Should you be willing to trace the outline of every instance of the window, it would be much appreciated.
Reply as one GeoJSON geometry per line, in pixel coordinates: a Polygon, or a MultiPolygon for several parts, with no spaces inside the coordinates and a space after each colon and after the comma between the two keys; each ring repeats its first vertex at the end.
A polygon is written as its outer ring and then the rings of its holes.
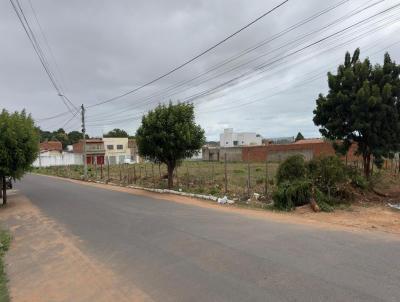
{"type": "Polygon", "coordinates": [[[233,145],[236,146],[238,146],[238,141],[233,141],[233,145]]]}
{"type": "Polygon", "coordinates": [[[225,143],[228,144],[228,141],[225,143]]]}
{"type": "Polygon", "coordinates": [[[112,145],[107,145],[107,149],[109,150],[113,150],[114,148],[114,146],[112,145]]]}
{"type": "Polygon", "coordinates": [[[124,149],[123,148],[123,145],[117,145],[117,149],[120,150],[124,149]]]}

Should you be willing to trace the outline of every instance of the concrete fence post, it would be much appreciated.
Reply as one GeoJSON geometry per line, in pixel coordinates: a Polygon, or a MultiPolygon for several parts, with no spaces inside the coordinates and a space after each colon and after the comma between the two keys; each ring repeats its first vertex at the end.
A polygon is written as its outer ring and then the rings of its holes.
{"type": "Polygon", "coordinates": [[[228,192],[227,187],[227,155],[225,151],[224,156],[224,178],[225,190],[225,194],[227,194],[227,190],[228,192]]]}
{"type": "Polygon", "coordinates": [[[110,171],[109,162],[107,159],[107,184],[109,182],[110,178],[110,171]]]}
{"type": "Polygon", "coordinates": [[[268,191],[268,161],[266,158],[265,165],[265,197],[267,197],[268,191]]]}
{"type": "Polygon", "coordinates": [[[250,199],[250,160],[249,151],[250,151],[248,148],[247,153],[247,173],[248,171],[247,176],[247,194],[250,199]]]}

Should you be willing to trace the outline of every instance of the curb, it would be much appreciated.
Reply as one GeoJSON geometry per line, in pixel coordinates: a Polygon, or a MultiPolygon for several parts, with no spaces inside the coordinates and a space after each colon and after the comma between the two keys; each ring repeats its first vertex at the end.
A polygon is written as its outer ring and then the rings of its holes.
{"type": "MultiPolygon", "coordinates": [[[[166,189],[160,189],[144,187],[131,185],[123,186],[119,184],[110,182],[107,183],[102,181],[87,181],[89,182],[93,182],[97,183],[106,184],[123,187],[126,187],[135,189],[148,191],[163,194],[165,193],[178,195],[188,197],[197,198],[205,200],[209,200],[217,202],[220,198],[210,195],[199,194],[184,192],[174,190],[166,189]]],[[[225,199],[227,201],[223,203],[233,204],[234,202],[233,200],[225,199]]]]}

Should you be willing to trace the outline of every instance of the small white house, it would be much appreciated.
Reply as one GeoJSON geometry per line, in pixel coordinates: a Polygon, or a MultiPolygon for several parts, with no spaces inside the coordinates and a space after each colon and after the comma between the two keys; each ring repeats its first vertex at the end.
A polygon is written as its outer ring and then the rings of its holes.
{"type": "Polygon", "coordinates": [[[228,129],[224,129],[224,133],[220,134],[220,147],[230,147],[243,146],[258,145],[262,145],[262,137],[252,132],[245,132],[237,133],[233,132],[233,128],[226,128],[228,129]]]}

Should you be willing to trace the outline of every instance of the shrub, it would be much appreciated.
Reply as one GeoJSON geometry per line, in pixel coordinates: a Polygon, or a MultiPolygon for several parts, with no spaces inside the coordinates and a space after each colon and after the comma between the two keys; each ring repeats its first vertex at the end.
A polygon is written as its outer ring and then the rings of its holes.
{"type": "Polygon", "coordinates": [[[346,167],[340,158],[336,156],[322,156],[324,157],[319,157],[312,160],[308,163],[308,173],[310,179],[316,187],[324,193],[328,195],[328,199],[335,195],[338,189],[338,185],[344,183],[348,178],[347,174],[346,167]]]}
{"type": "Polygon", "coordinates": [[[348,167],[347,172],[350,182],[353,187],[365,190],[368,188],[368,182],[366,179],[356,168],[352,167],[348,167]]]}
{"type": "Polygon", "coordinates": [[[326,212],[332,212],[334,209],[332,205],[334,202],[333,200],[328,198],[323,192],[318,189],[315,189],[315,200],[319,207],[321,211],[326,212]]]}
{"type": "Polygon", "coordinates": [[[297,206],[300,206],[308,203],[311,197],[311,188],[312,186],[310,182],[306,180],[297,180],[290,182],[283,182],[279,184],[277,190],[273,193],[274,207],[280,210],[290,211],[297,206]]]}
{"type": "Polygon", "coordinates": [[[299,155],[294,155],[289,157],[279,165],[277,172],[277,176],[276,177],[278,186],[281,183],[286,182],[290,182],[295,180],[304,179],[306,175],[306,169],[305,162],[303,156],[299,155]]]}

